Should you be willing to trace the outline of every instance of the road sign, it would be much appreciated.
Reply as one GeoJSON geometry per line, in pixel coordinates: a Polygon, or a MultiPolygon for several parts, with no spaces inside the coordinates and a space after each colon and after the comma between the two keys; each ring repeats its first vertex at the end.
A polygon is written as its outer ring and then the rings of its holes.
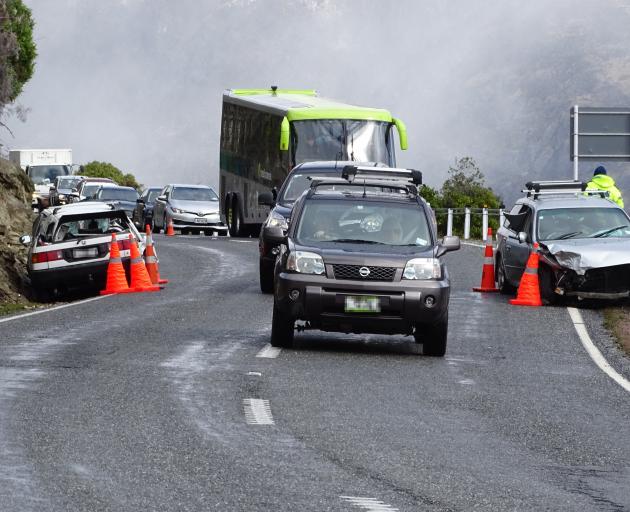
{"type": "Polygon", "coordinates": [[[630,108],[624,107],[579,107],[577,105],[572,108],[570,113],[571,147],[571,159],[574,163],[574,180],[578,180],[578,163],[579,159],[606,161],[630,161],[630,108]]]}

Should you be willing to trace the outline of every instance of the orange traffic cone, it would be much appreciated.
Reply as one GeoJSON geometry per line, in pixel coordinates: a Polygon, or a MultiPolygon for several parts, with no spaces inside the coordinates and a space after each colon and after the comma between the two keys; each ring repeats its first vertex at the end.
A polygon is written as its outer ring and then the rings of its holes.
{"type": "Polygon", "coordinates": [[[509,300],[512,305],[533,306],[543,306],[540,293],[538,273],[539,261],[538,249],[539,243],[534,243],[532,251],[529,257],[523,274],[520,283],[517,294],[517,298],[509,300]]]}
{"type": "Polygon", "coordinates": [[[172,219],[169,218],[165,235],[168,236],[175,236],[175,232],[174,230],[173,223],[172,219]]]}
{"type": "Polygon", "coordinates": [[[124,268],[122,263],[119,246],[114,233],[112,237],[110,249],[110,258],[107,271],[106,288],[100,292],[100,295],[105,295],[119,293],[128,293],[132,291],[128,285],[124,268]]]}
{"type": "Polygon", "coordinates": [[[160,287],[153,284],[150,278],[139,250],[136,240],[130,234],[131,280],[130,287],[133,292],[159,291],[160,287]]]}
{"type": "Polygon", "coordinates": [[[495,286],[495,284],[493,250],[492,228],[488,228],[486,246],[485,245],[484,261],[482,269],[481,286],[473,288],[473,291],[480,292],[496,292],[499,290],[495,286]]]}
{"type": "Polygon", "coordinates": [[[148,224],[146,226],[146,240],[145,261],[145,265],[153,285],[164,284],[168,283],[168,279],[161,279],[159,273],[158,260],[154,250],[151,230],[148,224]]]}

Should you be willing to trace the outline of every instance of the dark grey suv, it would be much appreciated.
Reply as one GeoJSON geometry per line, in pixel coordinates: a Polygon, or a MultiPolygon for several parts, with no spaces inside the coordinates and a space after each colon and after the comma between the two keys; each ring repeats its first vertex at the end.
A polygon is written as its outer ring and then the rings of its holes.
{"type": "MultiPolygon", "coordinates": [[[[448,251],[459,249],[459,238],[449,236],[438,242],[433,212],[417,192],[417,185],[422,182],[419,171],[348,167],[343,170],[343,178],[314,180],[309,190],[295,204],[287,235],[283,240],[275,266],[274,299],[271,342],[274,346],[287,347],[292,346],[296,321],[304,321],[304,327],[329,331],[353,333],[413,334],[417,342],[423,343],[423,354],[443,357],[446,350],[450,285],[447,269],[440,257],[448,251]]],[[[282,238],[282,230],[277,227],[266,227],[268,235],[282,238]]]]}

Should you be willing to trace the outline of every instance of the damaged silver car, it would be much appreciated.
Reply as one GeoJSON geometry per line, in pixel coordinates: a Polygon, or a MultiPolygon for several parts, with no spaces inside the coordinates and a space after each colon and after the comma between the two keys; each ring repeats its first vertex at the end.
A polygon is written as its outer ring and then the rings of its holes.
{"type": "Polygon", "coordinates": [[[598,191],[585,191],[585,184],[578,182],[529,182],[524,191],[527,195],[517,201],[497,234],[497,248],[495,254],[495,274],[498,287],[502,293],[513,293],[519,283],[534,242],[538,242],[540,259],[539,274],[541,296],[544,303],[553,303],[561,296],[572,296],[584,299],[622,299],[630,296],[630,219],[624,210],[607,198],[605,193],[598,191]]]}

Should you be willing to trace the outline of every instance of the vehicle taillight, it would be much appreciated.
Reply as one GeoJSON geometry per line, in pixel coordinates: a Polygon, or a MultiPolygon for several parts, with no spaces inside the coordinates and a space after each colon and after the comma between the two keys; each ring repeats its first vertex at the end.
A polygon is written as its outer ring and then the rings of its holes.
{"type": "Polygon", "coordinates": [[[33,253],[32,256],[32,263],[44,263],[63,259],[63,251],[59,250],[52,250],[52,251],[33,253]]]}

